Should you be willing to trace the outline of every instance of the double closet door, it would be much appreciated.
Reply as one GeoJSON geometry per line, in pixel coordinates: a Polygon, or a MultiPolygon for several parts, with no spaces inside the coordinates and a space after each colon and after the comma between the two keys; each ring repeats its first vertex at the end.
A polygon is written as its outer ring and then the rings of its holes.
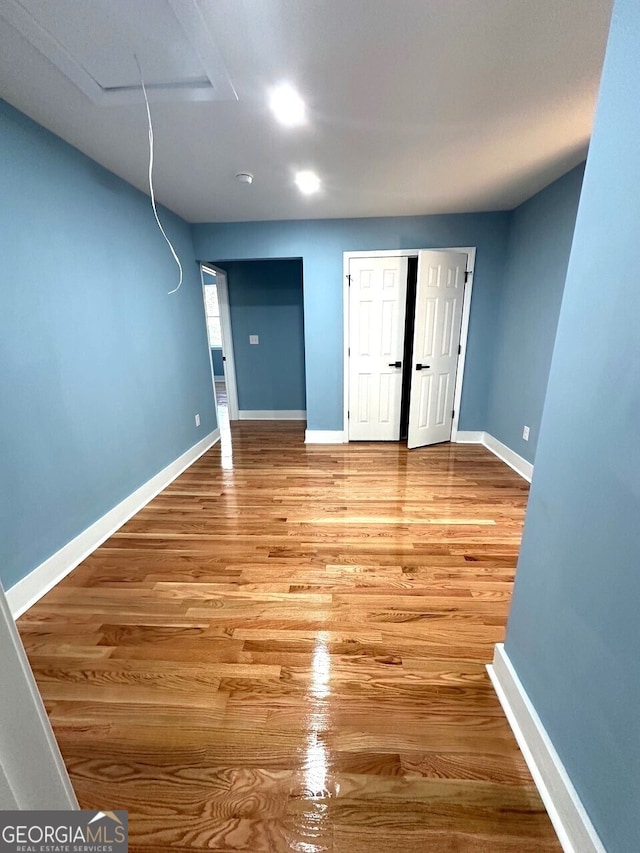
{"type": "Polygon", "coordinates": [[[408,258],[404,257],[350,258],[349,271],[349,440],[399,440],[403,397],[403,372],[409,372],[404,385],[408,408],[408,447],[412,448],[450,440],[452,430],[454,394],[461,328],[467,255],[458,252],[427,250],[419,252],[414,303],[407,305],[408,258]],[[412,351],[405,347],[406,329],[412,330],[412,351]],[[404,363],[405,351],[413,354],[409,364],[404,363]]]}

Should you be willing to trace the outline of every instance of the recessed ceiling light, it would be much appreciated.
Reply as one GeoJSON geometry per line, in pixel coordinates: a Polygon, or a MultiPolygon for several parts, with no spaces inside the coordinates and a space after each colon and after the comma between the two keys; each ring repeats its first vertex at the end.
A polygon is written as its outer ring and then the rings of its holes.
{"type": "Polygon", "coordinates": [[[295,126],[303,124],[306,119],[306,109],[304,101],[291,85],[287,84],[283,84],[272,90],[269,103],[271,109],[277,118],[283,125],[290,126],[295,126]]]}
{"type": "Polygon", "coordinates": [[[306,170],[296,172],[295,182],[300,190],[303,194],[312,194],[316,192],[320,189],[320,179],[314,172],[306,170]]]}

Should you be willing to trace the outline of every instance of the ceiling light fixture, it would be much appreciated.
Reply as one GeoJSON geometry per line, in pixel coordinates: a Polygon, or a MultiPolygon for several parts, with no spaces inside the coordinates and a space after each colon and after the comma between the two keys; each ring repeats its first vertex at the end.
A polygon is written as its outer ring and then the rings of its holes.
{"type": "Polygon", "coordinates": [[[317,192],[320,188],[321,183],[319,177],[314,172],[306,170],[296,172],[295,182],[302,193],[308,195],[317,192]]]}
{"type": "Polygon", "coordinates": [[[253,183],[253,174],[246,172],[240,172],[236,174],[236,179],[241,183],[249,185],[253,183]]]}
{"type": "Polygon", "coordinates": [[[287,84],[282,84],[271,91],[269,103],[270,107],[279,122],[286,126],[296,126],[304,124],[306,119],[306,109],[304,101],[291,85],[287,84]]]}

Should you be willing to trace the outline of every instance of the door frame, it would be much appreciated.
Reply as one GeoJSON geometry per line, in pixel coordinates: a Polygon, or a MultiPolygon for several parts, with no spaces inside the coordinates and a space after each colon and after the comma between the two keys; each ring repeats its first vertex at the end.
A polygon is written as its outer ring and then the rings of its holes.
{"type": "Polygon", "coordinates": [[[0,696],[0,810],[18,809],[77,810],[79,805],[10,609],[3,588],[0,583],[0,651],[2,658],[4,683],[0,696]]]}
{"type": "MultiPolygon", "coordinates": [[[[238,397],[233,344],[228,289],[227,275],[226,271],[210,263],[200,263],[203,304],[206,320],[206,312],[204,300],[204,288],[205,284],[202,272],[211,271],[215,273],[219,308],[224,359],[224,370],[227,393],[229,420],[239,420],[238,397]]],[[[209,351],[214,398],[216,397],[215,382],[211,352],[209,351]]],[[[209,342],[207,332],[207,342],[209,342]]]]}
{"type": "Polygon", "coordinates": [[[418,249],[401,249],[366,251],[343,251],[343,332],[344,398],[343,405],[344,409],[343,426],[345,442],[349,442],[349,424],[348,420],[349,402],[349,282],[349,267],[351,258],[418,257],[420,251],[447,251],[467,254],[466,277],[463,299],[463,310],[460,337],[460,352],[457,362],[454,398],[454,416],[452,426],[451,441],[455,442],[457,437],[465,364],[470,316],[470,311],[476,252],[476,247],[447,247],[437,246],[418,249]]]}

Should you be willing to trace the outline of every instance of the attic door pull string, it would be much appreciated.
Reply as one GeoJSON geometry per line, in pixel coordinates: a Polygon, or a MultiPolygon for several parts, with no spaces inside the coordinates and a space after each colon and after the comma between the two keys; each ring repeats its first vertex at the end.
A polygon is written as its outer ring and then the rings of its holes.
{"type": "Polygon", "coordinates": [[[134,53],[134,57],[138,69],[145,102],[148,122],[149,154],[149,159],[148,178],[152,209],[159,229],[168,245],[179,270],[179,281],[177,287],[169,291],[168,295],[175,293],[180,289],[183,279],[183,269],[177,254],[162,225],[158,215],[155,198],[153,183],[154,146],[153,131],[149,102],[140,64],[136,55],[134,53]]]}

